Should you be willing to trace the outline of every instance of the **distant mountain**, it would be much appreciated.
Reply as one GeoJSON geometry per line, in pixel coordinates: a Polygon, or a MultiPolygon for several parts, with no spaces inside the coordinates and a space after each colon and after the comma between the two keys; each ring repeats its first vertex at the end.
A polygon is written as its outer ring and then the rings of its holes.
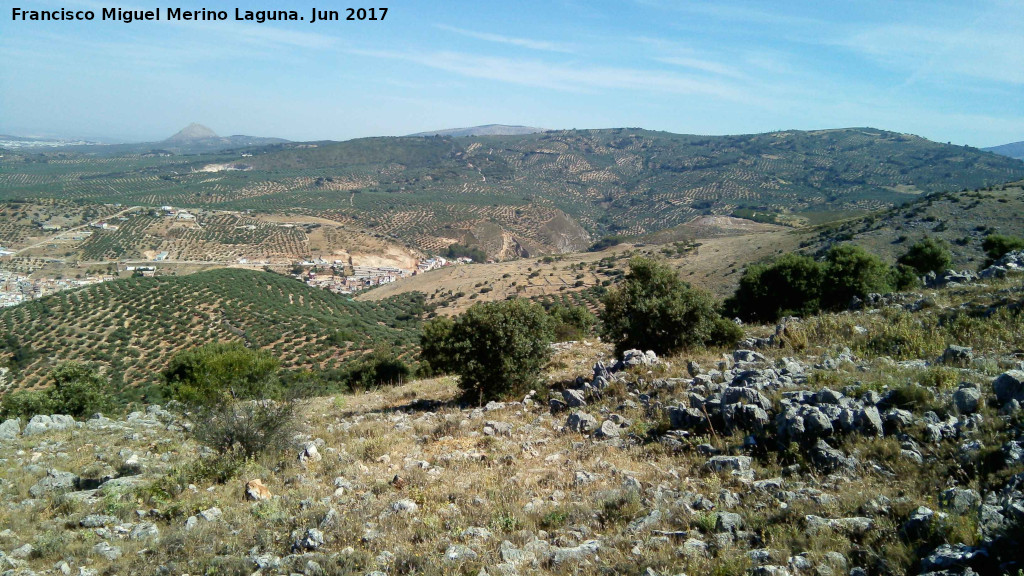
{"type": "Polygon", "coordinates": [[[1013,158],[1024,160],[1024,141],[1022,141],[986,148],[984,150],[1013,158]]]}
{"type": "Polygon", "coordinates": [[[547,129],[526,126],[493,124],[479,126],[449,129],[411,134],[410,137],[420,137],[441,136],[456,137],[479,136],[508,136],[525,135],[543,132],[547,129]]]}
{"type": "Polygon", "coordinates": [[[207,127],[193,122],[169,138],[164,141],[168,143],[172,143],[193,142],[199,140],[216,139],[220,137],[214,131],[207,127]]]}
{"type": "Polygon", "coordinates": [[[160,143],[164,147],[169,148],[177,152],[186,152],[190,153],[214,151],[227,148],[284,143],[289,141],[278,138],[271,138],[242,135],[235,135],[224,137],[219,136],[211,129],[203,125],[193,122],[172,136],[160,143]]]}
{"type": "Polygon", "coordinates": [[[39,138],[0,134],[0,148],[44,148],[59,147],[77,145],[92,145],[97,143],[84,140],[73,140],[53,138],[39,138]]]}

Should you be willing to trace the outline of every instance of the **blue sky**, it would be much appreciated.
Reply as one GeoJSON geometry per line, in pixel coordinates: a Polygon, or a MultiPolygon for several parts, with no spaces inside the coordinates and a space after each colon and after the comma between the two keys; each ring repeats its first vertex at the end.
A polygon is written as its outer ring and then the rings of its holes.
{"type": "Polygon", "coordinates": [[[195,3],[100,0],[16,0],[21,9],[87,9],[168,7],[254,10],[295,9],[308,21],[280,23],[202,22],[11,22],[12,0],[5,0],[0,15],[0,133],[158,141],[195,120],[222,134],[277,136],[297,140],[344,139],[494,123],[560,128],[640,127],[681,133],[730,134],[776,130],[868,126],[916,134],[939,141],[985,147],[1024,139],[1024,2],[1017,0],[948,1],[758,2],[658,0],[436,1],[377,0],[389,9],[384,22],[308,22],[311,7],[337,8],[341,2],[251,1],[195,3]]]}

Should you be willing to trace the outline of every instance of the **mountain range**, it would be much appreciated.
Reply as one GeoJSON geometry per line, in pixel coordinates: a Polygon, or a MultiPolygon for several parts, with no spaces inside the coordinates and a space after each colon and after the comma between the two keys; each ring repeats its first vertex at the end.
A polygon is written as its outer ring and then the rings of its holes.
{"type": "Polygon", "coordinates": [[[456,137],[479,136],[508,136],[532,134],[546,131],[546,129],[534,127],[514,125],[489,124],[478,126],[462,128],[447,129],[410,134],[411,137],[428,137],[439,136],[456,137]]]}

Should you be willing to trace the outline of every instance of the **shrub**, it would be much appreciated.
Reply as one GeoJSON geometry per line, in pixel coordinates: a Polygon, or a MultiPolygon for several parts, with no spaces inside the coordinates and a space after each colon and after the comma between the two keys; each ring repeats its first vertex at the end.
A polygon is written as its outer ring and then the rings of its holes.
{"type": "Polygon", "coordinates": [[[50,375],[54,385],[42,391],[21,391],[10,393],[4,397],[0,409],[5,417],[30,417],[37,414],[66,414],[78,418],[87,417],[99,412],[109,413],[117,408],[108,381],[94,367],[76,362],[66,362],[57,366],[50,375]]]}
{"type": "Polygon", "coordinates": [[[919,287],[921,282],[916,270],[908,265],[899,264],[891,269],[889,284],[897,290],[904,291],[913,289],[919,287]]]}
{"type": "Polygon", "coordinates": [[[546,311],[552,319],[553,323],[554,338],[558,341],[578,340],[584,338],[592,332],[597,323],[597,318],[583,306],[566,306],[559,304],[555,304],[546,311]]]}
{"type": "Polygon", "coordinates": [[[854,297],[863,298],[872,293],[892,291],[889,284],[890,268],[881,259],[858,246],[847,244],[832,247],[826,255],[826,263],[821,296],[822,307],[834,310],[846,309],[854,297]]]}
{"type": "Polygon", "coordinates": [[[277,373],[279,361],[265,351],[248,349],[239,343],[228,343],[218,342],[178,353],[171,360],[163,375],[164,379],[171,391],[171,397],[187,405],[200,406],[211,406],[223,404],[233,399],[253,399],[272,398],[280,394],[280,388],[277,373]]]}
{"type": "Polygon", "coordinates": [[[818,262],[809,256],[792,253],[783,255],[771,263],[752,265],[745,270],[735,294],[726,301],[726,310],[748,321],[771,322],[787,315],[810,316],[824,309],[833,310],[845,309],[854,297],[863,298],[872,292],[889,292],[895,282],[909,286],[917,277],[907,278],[907,270],[895,270],[880,259],[857,246],[845,244],[835,246],[827,252],[824,261],[818,262]]]}
{"type": "Polygon", "coordinates": [[[286,449],[297,430],[296,421],[297,402],[263,399],[228,402],[204,408],[197,419],[193,432],[196,440],[220,453],[246,458],[265,453],[279,453],[286,449]]]}
{"type": "Polygon", "coordinates": [[[927,237],[911,245],[907,252],[898,258],[897,263],[913,268],[919,274],[925,274],[929,272],[941,272],[949,268],[952,264],[952,256],[947,245],[944,241],[927,237]]]}
{"type": "Polygon", "coordinates": [[[467,397],[482,403],[489,400],[523,396],[536,382],[540,371],[550,356],[550,343],[552,339],[552,321],[539,304],[520,299],[475,304],[454,320],[438,318],[427,323],[424,327],[421,343],[421,356],[435,370],[454,372],[460,376],[459,386],[467,397]]]}
{"type": "Polygon", "coordinates": [[[630,270],[621,285],[604,296],[601,334],[607,340],[614,343],[618,352],[633,348],[652,350],[658,353],[669,353],[698,346],[732,344],[742,333],[734,324],[730,328],[718,312],[714,298],[707,292],[694,288],[680,279],[671,267],[650,259],[636,258],[630,261],[630,270]]]}
{"type": "Polygon", "coordinates": [[[745,270],[735,294],[727,300],[726,307],[731,313],[750,321],[774,321],[784,316],[795,315],[804,316],[819,312],[821,287],[824,276],[824,267],[809,256],[789,252],[772,263],[752,265],[745,270]]]}
{"type": "Polygon", "coordinates": [[[1024,249],[1024,238],[1006,235],[990,234],[983,240],[982,247],[986,254],[987,260],[984,266],[987,267],[1006,254],[1013,251],[1024,249]]]}
{"type": "Polygon", "coordinates": [[[328,376],[332,382],[341,384],[350,389],[367,389],[382,385],[399,384],[410,377],[412,372],[408,365],[396,355],[392,346],[385,344],[377,347],[372,353],[346,363],[341,369],[331,372],[328,376]]]}
{"type": "Polygon", "coordinates": [[[51,375],[54,385],[50,390],[52,407],[55,411],[77,417],[90,416],[98,412],[110,412],[115,406],[107,381],[95,368],[76,362],[66,362],[56,367],[51,375]]]}
{"type": "Polygon", "coordinates": [[[21,390],[5,394],[0,405],[0,414],[4,418],[24,417],[29,418],[37,414],[50,414],[54,413],[52,406],[50,394],[46,391],[26,390],[21,390]]]}

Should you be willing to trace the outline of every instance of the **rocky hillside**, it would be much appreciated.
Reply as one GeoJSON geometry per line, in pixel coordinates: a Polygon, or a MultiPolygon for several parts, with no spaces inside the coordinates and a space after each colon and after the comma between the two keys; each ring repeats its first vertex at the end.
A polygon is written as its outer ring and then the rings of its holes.
{"type": "Polygon", "coordinates": [[[909,246],[925,237],[944,239],[949,245],[956,267],[979,268],[986,260],[982,244],[988,234],[1021,235],[1021,216],[1024,212],[1024,181],[970,191],[941,193],[927,196],[908,204],[833,225],[825,226],[816,239],[806,242],[817,247],[824,247],[836,242],[852,242],[862,246],[874,253],[894,259],[905,252],[909,246]]]}
{"type": "Polygon", "coordinates": [[[21,573],[318,574],[748,574],[1016,574],[1024,565],[1024,362],[1019,347],[1024,338],[1024,283],[1019,276],[873,299],[860,310],[748,328],[748,338],[737,350],[712,350],[664,359],[636,351],[616,360],[599,341],[559,344],[543,385],[524,399],[478,407],[458,405],[451,379],[426,380],[364,394],[310,400],[302,406],[304,429],[281,455],[267,455],[234,469],[192,439],[190,417],[156,406],[116,419],[97,417],[80,423],[57,415],[2,423],[0,486],[0,563],[21,573]]]}

